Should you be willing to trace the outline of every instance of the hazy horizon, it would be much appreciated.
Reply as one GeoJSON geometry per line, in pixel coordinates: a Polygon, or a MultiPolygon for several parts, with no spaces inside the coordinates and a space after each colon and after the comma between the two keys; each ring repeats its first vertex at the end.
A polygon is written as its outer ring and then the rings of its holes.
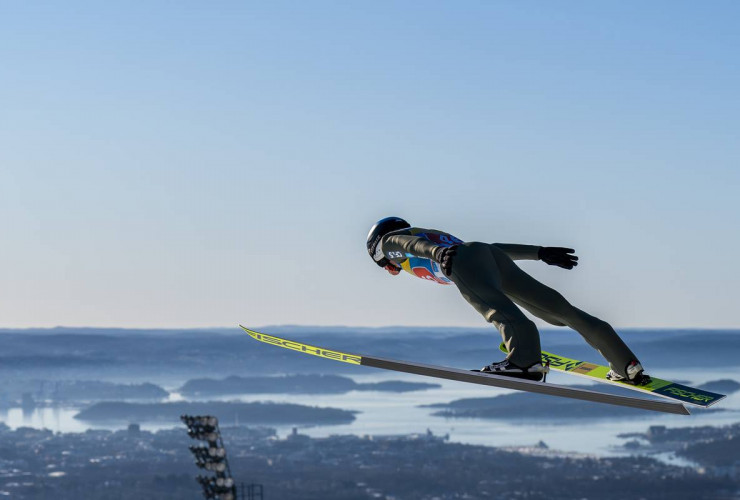
{"type": "MultiPolygon", "coordinates": [[[[412,325],[394,324],[369,326],[361,325],[335,324],[271,324],[257,325],[241,323],[241,324],[255,330],[263,330],[271,328],[283,329],[287,328],[306,329],[317,329],[324,328],[328,329],[391,330],[396,329],[465,330],[489,332],[495,335],[501,335],[492,325],[475,325],[471,326],[461,325],[412,325]]],[[[241,332],[239,325],[181,326],[155,327],[147,325],[130,327],[87,325],[22,326],[21,327],[0,325],[0,332],[7,331],[34,330],[52,330],[56,329],[73,330],[77,329],[88,330],[128,330],[135,331],[139,330],[150,331],[196,331],[219,330],[231,330],[241,332]]],[[[687,331],[740,332],[740,327],[694,327],[672,326],[644,327],[639,326],[617,327],[621,331],[687,331]]],[[[567,332],[578,335],[576,331],[566,327],[557,327],[539,321],[538,330],[542,332],[567,332]]]]}

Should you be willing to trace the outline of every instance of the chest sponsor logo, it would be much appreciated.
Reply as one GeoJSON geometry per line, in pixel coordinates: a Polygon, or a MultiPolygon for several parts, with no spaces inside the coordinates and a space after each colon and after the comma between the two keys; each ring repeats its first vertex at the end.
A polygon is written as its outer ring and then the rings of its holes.
{"type": "Polygon", "coordinates": [[[439,277],[434,275],[429,269],[425,267],[418,266],[416,267],[412,267],[411,269],[414,275],[420,278],[442,284],[450,284],[449,280],[445,280],[439,277]]]}

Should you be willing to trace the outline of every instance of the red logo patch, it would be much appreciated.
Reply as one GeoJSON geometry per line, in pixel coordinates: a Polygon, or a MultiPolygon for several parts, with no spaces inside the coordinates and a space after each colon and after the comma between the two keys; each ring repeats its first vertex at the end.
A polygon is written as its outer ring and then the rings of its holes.
{"type": "Polygon", "coordinates": [[[427,268],[423,267],[413,267],[412,272],[418,277],[427,280],[434,281],[441,284],[448,284],[448,282],[441,279],[432,274],[427,268]]]}

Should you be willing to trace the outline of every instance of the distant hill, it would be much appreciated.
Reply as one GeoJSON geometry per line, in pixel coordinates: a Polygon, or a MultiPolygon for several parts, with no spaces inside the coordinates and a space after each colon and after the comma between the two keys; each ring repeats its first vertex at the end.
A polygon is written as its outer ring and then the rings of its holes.
{"type": "MultiPolygon", "coordinates": [[[[374,369],[326,360],[259,343],[237,329],[167,330],[147,330],[58,328],[41,330],[0,330],[0,375],[5,379],[39,378],[94,379],[116,378],[128,381],[156,381],[163,377],[186,380],[198,375],[213,376],[215,366],[219,375],[252,376],[302,373],[353,374],[378,373],[374,369]]],[[[503,357],[498,350],[500,335],[494,328],[480,329],[401,328],[371,329],[363,328],[275,327],[265,328],[265,332],[300,338],[303,342],[349,352],[466,368],[473,368],[503,357]]],[[[620,332],[651,373],[661,368],[681,366],[711,366],[736,371],[740,363],[740,331],[714,330],[625,330],[620,332]]],[[[602,364],[602,358],[576,333],[566,328],[542,331],[543,348],[560,354],[602,364]]]]}
{"type": "Polygon", "coordinates": [[[96,380],[6,380],[0,388],[0,406],[7,407],[19,406],[24,394],[30,395],[37,403],[47,401],[55,403],[75,403],[106,400],[161,400],[168,397],[169,393],[161,387],[152,383],[125,384],[96,380]]]}
{"type": "Polygon", "coordinates": [[[104,399],[111,400],[144,399],[163,399],[168,397],[169,393],[160,387],[151,383],[135,384],[118,384],[101,381],[62,381],[62,382],[46,384],[46,395],[55,400],[100,400],[104,399]]]}
{"type": "Polygon", "coordinates": [[[715,392],[727,395],[732,394],[740,390],[740,384],[736,381],[729,379],[722,379],[708,382],[704,384],[697,386],[697,388],[705,390],[712,392],[715,392]]]}

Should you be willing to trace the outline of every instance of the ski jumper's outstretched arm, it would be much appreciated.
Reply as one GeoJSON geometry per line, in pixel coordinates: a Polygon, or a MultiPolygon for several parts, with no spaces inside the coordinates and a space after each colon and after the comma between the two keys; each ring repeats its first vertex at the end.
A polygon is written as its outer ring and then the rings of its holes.
{"type": "Polygon", "coordinates": [[[540,260],[539,253],[541,246],[518,244],[501,243],[492,244],[502,250],[507,256],[513,260],[540,260]]]}
{"type": "Polygon", "coordinates": [[[546,247],[529,245],[498,243],[491,244],[503,251],[507,256],[513,260],[541,260],[550,265],[554,265],[566,269],[571,269],[578,265],[578,258],[574,253],[574,249],[562,247],[546,247]]]}
{"type": "MultiPolygon", "coordinates": [[[[420,233],[432,233],[442,235],[448,235],[442,231],[419,228],[409,228],[390,233],[384,237],[382,242],[383,250],[387,257],[393,260],[394,252],[402,252],[403,256],[408,253],[419,257],[432,259],[438,261],[440,257],[439,253],[444,247],[436,244],[423,237],[415,236],[420,233]]],[[[541,246],[520,244],[502,243],[493,243],[513,260],[540,260],[539,253],[541,246]]]]}
{"type": "MultiPolygon", "coordinates": [[[[445,249],[451,245],[455,245],[463,242],[448,233],[442,231],[419,228],[408,228],[388,233],[382,240],[382,251],[388,259],[397,263],[405,260],[408,254],[441,262],[445,249]],[[436,241],[443,242],[447,240],[446,244],[438,244],[423,235],[437,235],[436,241]]],[[[570,248],[558,247],[547,247],[532,245],[505,243],[494,243],[493,246],[501,250],[512,260],[541,260],[550,265],[555,265],[569,270],[578,265],[578,257],[573,254],[574,250],[570,248]]]]}

